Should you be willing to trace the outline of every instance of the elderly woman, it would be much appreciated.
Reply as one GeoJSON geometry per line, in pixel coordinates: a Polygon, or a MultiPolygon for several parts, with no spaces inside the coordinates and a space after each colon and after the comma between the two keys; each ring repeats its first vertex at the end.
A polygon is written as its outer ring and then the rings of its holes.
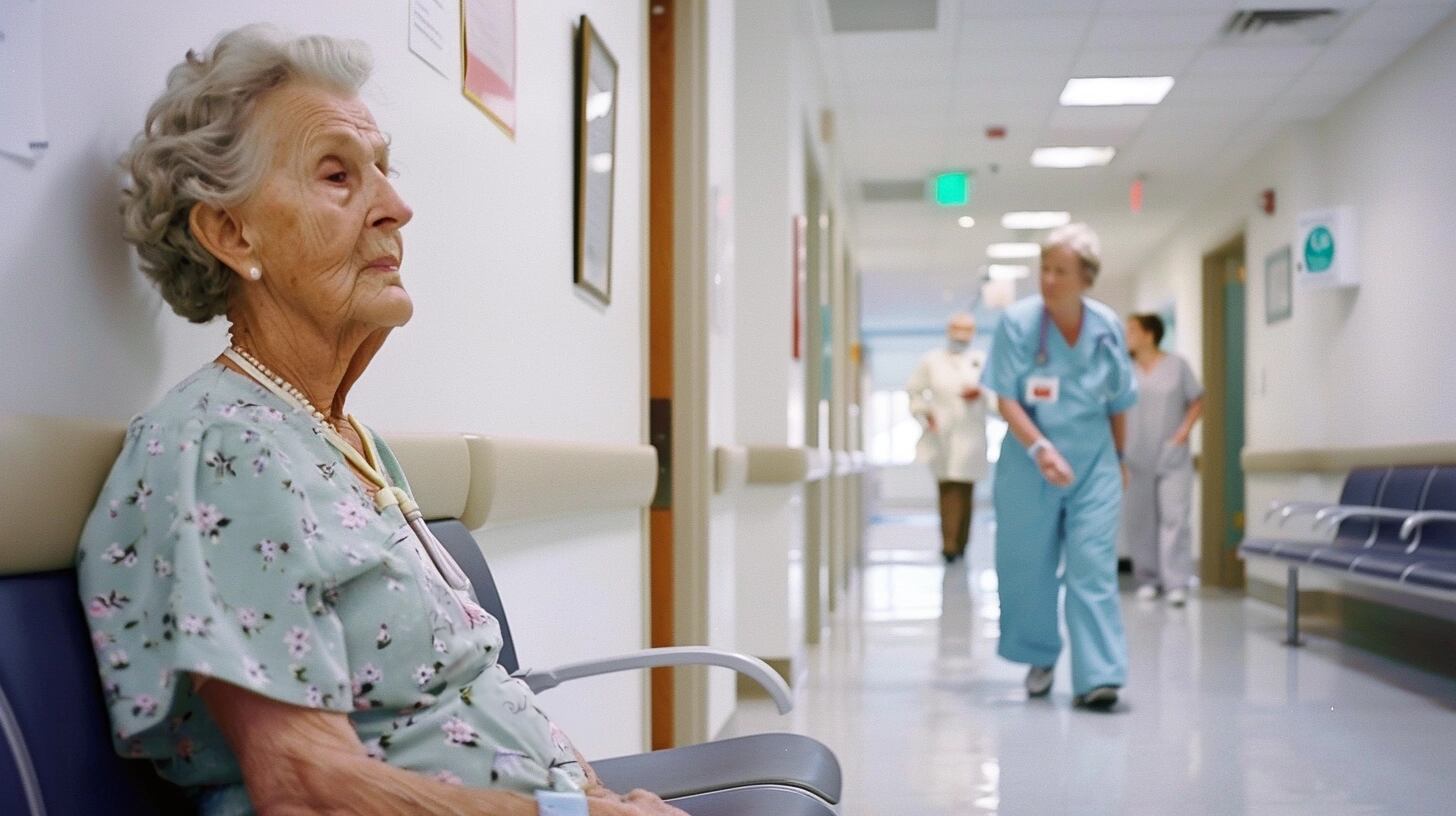
{"type": "Polygon", "coordinates": [[[365,45],[318,36],[291,40],[265,27],[235,30],[173,69],[127,159],[132,179],[124,204],[126,234],[173,311],[196,323],[224,315],[232,329],[228,348],[135,419],[80,544],[77,569],[119,752],[152,759],[160,775],[192,793],[204,813],[680,814],[650,794],[608,792],[525,687],[496,664],[502,637],[497,622],[471,600],[468,581],[419,520],[405,477],[384,442],[347,412],[345,399],[391,331],[410,320],[413,305],[401,279],[403,228],[413,215],[390,182],[388,142],[357,95],[371,68],[365,45]]]}
{"type": "Polygon", "coordinates": [[[1062,643],[1058,623],[1059,589],[1066,585],[1065,615],[1071,646],[1073,702],[1090,708],[1111,709],[1125,680],[1127,661],[1117,582],[1116,536],[1126,472],[1120,465],[1125,437],[1125,413],[1138,398],[1120,322],[1110,308],[1085,296],[1100,268],[1099,240],[1086,225],[1075,224],[1053,231],[1041,253],[1040,294],[1009,306],[998,325],[984,382],[998,397],[998,409],[1009,425],[995,473],[996,557],[1001,605],[999,655],[1030,666],[1025,684],[1030,697],[1048,694],[1062,643]]]}

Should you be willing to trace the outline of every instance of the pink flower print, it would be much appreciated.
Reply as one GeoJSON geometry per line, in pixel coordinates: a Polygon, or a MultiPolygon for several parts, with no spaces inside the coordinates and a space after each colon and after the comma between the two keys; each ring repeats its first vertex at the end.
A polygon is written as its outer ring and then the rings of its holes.
{"type": "MultiPolygon", "coordinates": [[[[375,685],[382,681],[382,672],[371,663],[367,663],[354,673],[352,684],[354,697],[360,697],[372,691],[375,685]]],[[[364,706],[366,708],[370,705],[366,702],[364,706]]]]}
{"type": "Polygon", "coordinates": [[[209,634],[207,630],[211,620],[194,614],[187,614],[182,617],[179,623],[179,627],[183,634],[191,636],[200,636],[205,637],[209,634]]]}
{"type": "Polygon", "coordinates": [[[434,678],[437,670],[431,666],[423,665],[418,666],[414,673],[414,679],[417,685],[422,688],[428,685],[434,678]]]}
{"type": "Polygon", "coordinates": [[[462,779],[457,775],[450,771],[446,770],[440,770],[430,775],[431,778],[442,783],[459,786],[464,784],[462,779]]]}
{"type": "Polygon", "coordinates": [[[149,455],[154,457],[164,453],[164,447],[160,440],[153,438],[148,440],[146,447],[147,452],[149,455]]]}
{"type": "Polygon", "coordinates": [[[256,687],[262,687],[268,685],[271,681],[267,673],[266,666],[248,657],[244,657],[244,668],[247,679],[249,683],[256,687]]]}
{"type": "Polygon", "coordinates": [[[108,506],[108,517],[114,519],[118,517],[121,504],[120,499],[114,499],[109,501],[108,506]]]}
{"type": "Polygon", "coordinates": [[[103,552],[103,557],[112,564],[129,568],[134,566],[138,560],[135,544],[122,548],[119,544],[114,542],[103,552]]]}
{"type": "Polygon", "coordinates": [[[252,460],[252,467],[255,477],[261,476],[268,466],[270,459],[269,453],[265,450],[252,460]]]}
{"type": "Polygon", "coordinates": [[[446,744],[451,745],[474,747],[478,747],[479,734],[458,716],[452,716],[440,727],[446,736],[446,744]]]}
{"type": "Polygon", "coordinates": [[[244,634],[250,636],[259,630],[264,622],[271,619],[271,615],[266,613],[261,615],[254,609],[245,607],[238,610],[236,614],[237,620],[244,634]]]}
{"type": "Polygon", "coordinates": [[[178,444],[178,448],[179,452],[187,452],[196,442],[192,440],[185,440],[178,444]]]}
{"type": "Polygon", "coordinates": [[[226,418],[230,418],[237,414],[239,406],[235,403],[221,406],[217,409],[217,414],[222,417],[226,418]]]}
{"type": "Polygon", "coordinates": [[[468,622],[470,628],[477,628],[485,625],[491,620],[490,616],[484,609],[474,602],[465,598],[461,598],[461,604],[466,614],[468,622]]]}
{"type": "Polygon", "coordinates": [[[448,646],[438,637],[433,637],[433,647],[436,652],[443,655],[447,655],[449,652],[448,646]]]}
{"type": "Polygon", "coordinates": [[[508,778],[528,778],[541,775],[531,773],[531,760],[527,755],[521,752],[502,749],[497,749],[492,764],[492,776],[508,778]]]}
{"type": "Polygon", "coordinates": [[[245,430],[240,434],[240,439],[243,444],[255,444],[261,437],[258,431],[250,428],[245,430]]]}
{"type": "Polygon", "coordinates": [[[398,580],[392,577],[386,577],[385,580],[386,586],[389,591],[396,592],[401,592],[404,588],[404,584],[398,580]]]}
{"type": "Polygon", "coordinates": [[[162,577],[170,577],[173,573],[173,565],[169,561],[159,556],[154,559],[154,571],[157,576],[162,577]]]}
{"type": "Polygon", "coordinates": [[[289,629],[283,639],[291,657],[296,660],[303,660],[311,652],[310,633],[301,627],[294,626],[289,629]]]}
{"type": "Polygon", "coordinates": [[[114,591],[104,596],[95,596],[88,601],[87,608],[88,613],[92,618],[109,619],[126,606],[130,600],[128,596],[120,595],[114,591]]]}
{"type": "Polygon", "coordinates": [[[117,649],[107,654],[106,659],[111,668],[119,670],[127,668],[130,665],[128,656],[124,650],[117,649]]]}
{"type": "Polygon", "coordinates": [[[334,510],[338,514],[341,524],[345,529],[352,530],[362,529],[367,523],[368,519],[365,513],[365,509],[359,502],[346,499],[334,503],[334,510]]]}
{"type": "Polygon", "coordinates": [[[315,685],[309,685],[306,690],[305,696],[306,704],[311,707],[317,708],[323,706],[323,696],[321,690],[315,685]]]}
{"type": "Polygon", "coordinates": [[[290,602],[296,605],[303,605],[306,601],[309,585],[304,583],[299,583],[289,593],[288,598],[290,602]]]}
{"type": "Polygon", "coordinates": [[[219,537],[221,528],[225,527],[231,522],[215,506],[205,503],[199,503],[187,517],[197,528],[200,534],[215,540],[219,537]]]}
{"type": "Polygon", "coordinates": [[[364,744],[366,755],[372,759],[380,761],[386,761],[386,756],[385,751],[381,744],[381,738],[377,738],[366,741],[364,744]]]}
{"type": "Polygon", "coordinates": [[[392,642],[392,640],[387,623],[381,623],[376,638],[376,649],[383,649],[389,646],[392,642]]]}
{"type": "Polygon", "coordinates": [[[112,636],[105,632],[100,630],[94,630],[91,637],[94,648],[98,651],[112,644],[114,640],[112,636]]]}
{"type": "Polygon", "coordinates": [[[363,557],[354,547],[347,545],[343,545],[342,550],[348,562],[352,565],[356,566],[361,565],[364,561],[363,557]]]}
{"type": "Polygon", "coordinates": [[[149,695],[138,695],[133,701],[132,715],[137,716],[150,717],[155,715],[159,707],[159,702],[153,697],[149,695]]]}
{"type": "Polygon", "coordinates": [[[291,546],[286,542],[276,542],[271,539],[264,538],[257,543],[254,547],[255,551],[259,553],[264,564],[264,569],[275,561],[279,555],[289,552],[291,546]]]}

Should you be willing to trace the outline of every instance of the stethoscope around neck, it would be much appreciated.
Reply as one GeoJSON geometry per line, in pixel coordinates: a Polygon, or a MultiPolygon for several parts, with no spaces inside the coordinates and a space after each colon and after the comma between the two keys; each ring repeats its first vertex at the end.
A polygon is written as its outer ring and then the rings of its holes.
{"type": "MultiPolygon", "coordinates": [[[[1104,333],[1097,337],[1095,352],[1107,350],[1113,357],[1112,375],[1108,378],[1113,381],[1105,393],[1109,400],[1116,396],[1125,387],[1125,382],[1117,379],[1124,368],[1118,364],[1116,345],[1112,335],[1104,333]]],[[[1049,326],[1051,322],[1049,308],[1043,307],[1039,324],[1039,339],[1037,351],[1034,360],[1038,368],[1046,366],[1049,362],[1049,326]]],[[[1086,308],[1083,304],[1083,331],[1086,331],[1085,320],[1086,308]]]]}
{"type": "MultiPolygon", "coordinates": [[[[362,441],[365,449],[363,455],[327,423],[317,423],[317,432],[333,447],[376,489],[373,498],[376,509],[382,511],[391,506],[397,506],[406,522],[442,579],[451,589],[464,590],[470,587],[468,578],[450,554],[428,529],[418,506],[406,491],[392,484],[370,433],[351,415],[345,417],[362,441]]],[[[307,407],[276,383],[255,365],[229,347],[222,353],[252,379],[296,409],[307,413],[307,407]]]]}

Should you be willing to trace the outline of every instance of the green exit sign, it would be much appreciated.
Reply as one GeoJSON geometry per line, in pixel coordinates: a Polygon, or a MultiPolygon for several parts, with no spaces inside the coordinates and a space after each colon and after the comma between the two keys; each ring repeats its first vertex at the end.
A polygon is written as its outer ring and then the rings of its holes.
{"type": "Polygon", "coordinates": [[[968,172],[949,172],[936,175],[933,180],[933,194],[936,205],[945,207],[964,206],[969,203],[972,184],[970,176],[968,172]]]}

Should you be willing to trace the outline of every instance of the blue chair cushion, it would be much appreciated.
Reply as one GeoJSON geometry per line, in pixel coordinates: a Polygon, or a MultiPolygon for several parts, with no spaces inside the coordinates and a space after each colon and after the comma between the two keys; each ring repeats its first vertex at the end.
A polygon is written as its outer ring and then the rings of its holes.
{"type": "Polygon", "coordinates": [[[1456,562],[1448,560],[1430,561],[1418,564],[1407,573],[1405,583],[1422,586],[1428,588],[1456,592],[1456,562]]]}
{"type": "Polygon", "coordinates": [[[1408,569],[1419,562],[1418,557],[1400,552],[1392,552],[1388,550],[1371,550],[1359,555],[1349,567],[1352,572],[1370,577],[1399,581],[1408,569]]]}

